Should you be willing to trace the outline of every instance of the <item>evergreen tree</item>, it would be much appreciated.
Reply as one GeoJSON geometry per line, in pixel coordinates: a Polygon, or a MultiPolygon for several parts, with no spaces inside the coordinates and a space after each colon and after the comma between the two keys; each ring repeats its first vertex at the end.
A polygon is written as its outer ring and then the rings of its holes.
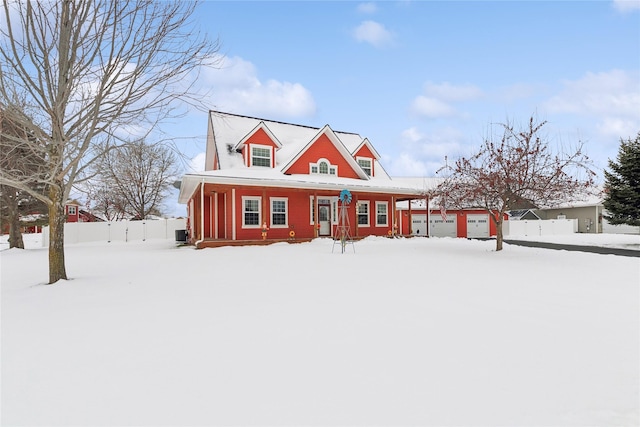
{"type": "Polygon", "coordinates": [[[640,226],[640,131],[635,139],[621,140],[616,162],[609,160],[609,170],[604,170],[605,180],[605,198],[603,204],[609,215],[604,217],[612,224],[626,224],[634,226],[640,226]]]}

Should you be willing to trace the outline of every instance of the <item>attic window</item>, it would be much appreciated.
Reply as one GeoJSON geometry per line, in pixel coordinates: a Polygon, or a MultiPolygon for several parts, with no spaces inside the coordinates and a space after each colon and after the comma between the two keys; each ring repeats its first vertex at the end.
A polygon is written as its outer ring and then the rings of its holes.
{"type": "Polygon", "coordinates": [[[330,164],[328,160],[324,159],[320,159],[317,163],[310,163],[310,174],[314,174],[337,175],[337,166],[330,164]]]}
{"type": "Polygon", "coordinates": [[[370,158],[363,157],[359,157],[358,156],[357,161],[359,165],[363,170],[366,174],[368,176],[372,176],[372,159],[370,158]]]}
{"type": "Polygon", "coordinates": [[[252,145],[251,148],[251,166],[258,166],[271,167],[271,153],[272,151],[270,147],[266,146],[262,146],[252,145]]]}

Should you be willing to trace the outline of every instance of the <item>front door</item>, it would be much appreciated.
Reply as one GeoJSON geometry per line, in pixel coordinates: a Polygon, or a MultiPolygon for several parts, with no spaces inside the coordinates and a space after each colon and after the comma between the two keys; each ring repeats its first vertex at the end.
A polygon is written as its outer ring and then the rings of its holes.
{"type": "Polygon", "coordinates": [[[331,208],[330,199],[327,204],[327,202],[320,198],[318,206],[318,220],[320,228],[319,229],[319,236],[327,236],[331,235],[331,208]]]}

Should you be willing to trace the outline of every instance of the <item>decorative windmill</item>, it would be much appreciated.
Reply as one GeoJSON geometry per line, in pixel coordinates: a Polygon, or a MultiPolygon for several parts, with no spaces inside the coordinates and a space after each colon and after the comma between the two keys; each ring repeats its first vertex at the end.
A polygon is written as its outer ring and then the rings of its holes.
{"type": "Polygon", "coordinates": [[[340,204],[339,209],[338,223],[336,229],[336,234],[334,238],[334,248],[337,241],[340,240],[341,250],[344,254],[347,243],[351,243],[355,254],[355,247],[353,244],[353,240],[350,234],[350,226],[349,217],[347,212],[348,206],[351,202],[352,198],[351,194],[346,188],[340,192],[339,199],[340,204]]]}

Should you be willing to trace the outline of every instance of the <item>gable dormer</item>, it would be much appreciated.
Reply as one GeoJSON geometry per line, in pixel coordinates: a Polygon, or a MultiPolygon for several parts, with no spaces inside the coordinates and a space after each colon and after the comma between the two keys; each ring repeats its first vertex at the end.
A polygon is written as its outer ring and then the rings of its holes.
{"type": "Polygon", "coordinates": [[[238,152],[242,153],[245,166],[250,167],[265,167],[274,168],[276,164],[276,151],[280,149],[283,145],[262,120],[258,125],[237,143],[233,149],[238,152]]]}
{"type": "Polygon", "coordinates": [[[354,151],[353,156],[358,164],[369,177],[375,177],[375,163],[380,160],[380,156],[377,152],[366,137],[362,142],[354,151]]]}
{"type": "Polygon", "coordinates": [[[289,163],[282,168],[282,172],[289,175],[294,174],[324,175],[360,179],[369,179],[364,172],[358,165],[356,161],[336,134],[328,125],[324,126],[289,163]]]}

